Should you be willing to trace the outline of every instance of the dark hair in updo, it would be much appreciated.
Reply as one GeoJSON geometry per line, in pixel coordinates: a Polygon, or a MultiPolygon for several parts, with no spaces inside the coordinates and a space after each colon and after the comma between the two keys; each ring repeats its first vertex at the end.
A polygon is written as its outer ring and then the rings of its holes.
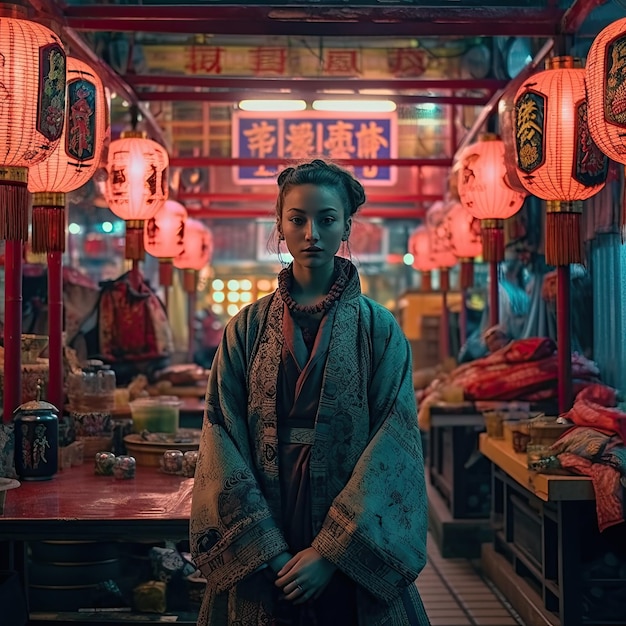
{"type": "Polygon", "coordinates": [[[337,192],[348,211],[346,218],[354,215],[366,200],[365,191],[361,183],[347,170],[335,164],[327,162],[321,159],[315,159],[310,162],[303,163],[295,167],[288,167],[279,174],[277,181],[279,188],[276,209],[277,218],[281,219],[282,215],[285,195],[294,187],[309,184],[327,187],[337,192]]]}

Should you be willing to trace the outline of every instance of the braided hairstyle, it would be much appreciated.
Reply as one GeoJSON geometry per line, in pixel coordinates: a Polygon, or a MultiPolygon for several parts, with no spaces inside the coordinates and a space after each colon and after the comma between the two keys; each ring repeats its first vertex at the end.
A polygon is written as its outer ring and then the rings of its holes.
{"type": "Polygon", "coordinates": [[[347,170],[335,164],[327,162],[321,159],[315,159],[309,162],[303,163],[295,167],[288,167],[279,174],[277,181],[279,192],[276,207],[276,219],[279,224],[282,217],[285,197],[293,187],[309,184],[326,187],[336,192],[349,212],[346,218],[353,216],[366,201],[365,191],[361,183],[347,170]]]}

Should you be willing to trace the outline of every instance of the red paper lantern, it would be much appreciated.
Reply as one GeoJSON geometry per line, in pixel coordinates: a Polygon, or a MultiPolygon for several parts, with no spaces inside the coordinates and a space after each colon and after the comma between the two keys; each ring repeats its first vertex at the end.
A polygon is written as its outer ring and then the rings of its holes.
{"type": "Polygon", "coordinates": [[[75,58],[67,57],[67,87],[66,118],[63,139],[47,159],[30,169],[28,188],[33,195],[32,246],[34,253],[43,253],[52,251],[65,252],[65,194],[79,188],[89,180],[101,163],[101,155],[109,121],[108,103],[102,82],[89,65],[75,58]]]}
{"type": "Polygon", "coordinates": [[[508,185],[505,161],[505,150],[503,141],[496,134],[488,133],[482,136],[479,141],[466,147],[460,155],[460,161],[458,189],[461,203],[468,212],[481,221],[484,261],[496,262],[504,259],[504,241],[502,220],[509,218],[521,208],[525,197],[522,193],[515,191],[508,185]]]}
{"type": "Polygon", "coordinates": [[[52,152],[62,136],[65,112],[66,57],[63,45],[58,36],[45,26],[25,19],[26,13],[23,8],[10,5],[0,7],[0,40],[2,44],[0,70],[0,210],[0,239],[24,241],[28,238],[28,208],[30,199],[27,188],[28,169],[47,158],[52,152]]]}
{"type": "Polygon", "coordinates": [[[447,228],[446,216],[448,207],[445,203],[440,201],[433,203],[427,212],[425,221],[429,237],[430,253],[433,262],[440,271],[440,290],[446,292],[450,290],[449,269],[457,264],[457,259],[453,252],[451,244],[450,234],[447,228]]]}
{"type": "Polygon", "coordinates": [[[184,288],[188,293],[196,291],[197,272],[204,268],[211,260],[213,252],[213,237],[211,231],[201,222],[192,218],[188,218],[185,224],[184,240],[183,241],[184,248],[181,254],[173,260],[174,267],[184,270],[183,281],[184,288]]]}
{"type": "Polygon", "coordinates": [[[108,154],[107,173],[105,196],[112,212],[126,221],[126,258],[140,261],[144,258],[143,235],[144,221],[154,216],[168,198],[168,172],[169,159],[166,151],[160,144],[147,138],[145,132],[135,131],[126,131],[121,134],[121,138],[110,143],[108,154]]]}
{"type": "MultiPolygon", "coordinates": [[[[624,55],[626,48],[626,18],[611,23],[601,31],[594,40],[588,53],[585,78],[587,94],[589,130],[594,141],[602,152],[618,163],[626,165],[626,99],[624,95],[626,91],[626,59],[624,55]]],[[[626,224],[626,203],[622,203],[621,225],[626,224]]]]}
{"type": "Polygon", "coordinates": [[[145,221],[144,232],[144,247],[149,254],[159,259],[159,277],[161,286],[172,286],[172,275],[173,259],[179,256],[184,250],[185,225],[188,215],[184,206],[178,202],[171,200],[167,200],[155,216],[145,221]]]}
{"type": "Polygon", "coordinates": [[[413,262],[412,267],[420,272],[422,281],[421,287],[422,291],[429,292],[432,290],[432,286],[431,273],[437,266],[431,254],[430,247],[430,237],[426,226],[424,225],[415,229],[409,239],[408,246],[408,251],[413,257],[413,262]]]}
{"type": "Polygon", "coordinates": [[[583,254],[580,224],[582,201],[594,195],[604,186],[608,169],[608,160],[595,144],[590,134],[587,119],[587,104],[585,92],[585,71],[575,57],[556,57],[548,61],[548,69],[533,75],[517,91],[515,99],[515,139],[519,180],[529,192],[547,201],[546,234],[546,260],[549,265],[565,265],[582,262],[583,254]]]}
{"type": "Polygon", "coordinates": [[[481,234],[480,221],[469,213],[460,202],[454,202],[451,206],[446,215],[447,229],[449,234],[453,252],[461,263],[460,280],[460,289],[468,289],[473,285],[474,277],[474,259],[482,255],[483,248],[481,234]]]}

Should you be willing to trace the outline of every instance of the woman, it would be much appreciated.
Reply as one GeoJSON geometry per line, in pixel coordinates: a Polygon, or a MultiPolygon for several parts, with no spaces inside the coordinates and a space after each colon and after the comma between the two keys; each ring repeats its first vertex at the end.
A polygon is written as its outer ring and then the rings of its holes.
{"type": "Polygon", "coordinates": [[[242,310],[227,326],[208,383],[206,412],[195,479],[190,528],[191,544],[195,562],[208,581],[198,625],[212,625],[422,626],[429,623],[414,582],[426,561],[427,504],[422,455],[411,376],[409,344],[389,310],[361,295],[358,273],[351,262],[336,255],[343,241],[347,243],[354,214],[365,201],[363,186],[348,172],[324,161],[315,160],[280,173],[276,217],[277,232],[293,257],[293,263],[281,271],[277,291],[242,310]]]}

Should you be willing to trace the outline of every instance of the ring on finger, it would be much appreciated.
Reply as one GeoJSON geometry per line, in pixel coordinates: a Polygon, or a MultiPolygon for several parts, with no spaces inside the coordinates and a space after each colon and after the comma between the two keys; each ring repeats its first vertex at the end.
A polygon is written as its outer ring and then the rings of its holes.
{"type": "Polygon", "coordinates": [[[297,584],[296,589],[300,590],[300,592],[304,593],[304,591],[303,587],[299,584],[297,584]]]}

